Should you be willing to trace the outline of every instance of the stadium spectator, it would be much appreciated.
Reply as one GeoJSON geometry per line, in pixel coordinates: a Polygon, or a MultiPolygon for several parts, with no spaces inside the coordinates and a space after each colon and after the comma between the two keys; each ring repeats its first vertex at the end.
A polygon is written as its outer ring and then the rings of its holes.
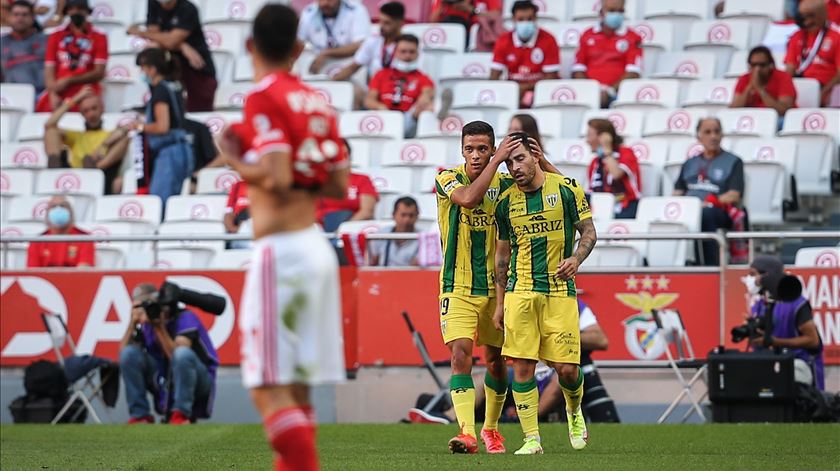
{"type": "Polygon", "coordinates": [[[30,84],[34,86],[36,95],[42,93],[44,89],[44,64],[47,41],[47,36],[40,31],[34,19],[34,7],[26,0],[16,0],[11,6],[9,15],[11,31],[0,38],[0,81],[7,83],[19,83],[30,84]]]}
{"type": "Polygon", "coordinates": [[[204,168],[216,168],[224,166],[223,158],[219,152],[210,130],[204,123],[186,118],[183,120],[183,126],[191,143],[195,162],[194,169],[190,179],[190,193],[195,193],[198,172],[204,168]]]}
{"type": "Polygon", "coordinates": [[[74,168],[98,168],[104,171],[105,179],[104,194],[118,193],[120,189],[115,186],[119,176],[119,171],[128,148],[128,132],[131,127],[123,127],[110,131],[102,128],[104,107],[101,98],[94,93],[91,87],[85,85],[76,95],[65,101],[53,112],[45,123],[44,138],[44,147],[51,168],[67,167],[74,168]],[[74,131],[59,128],[59,122],[69,109],[77,106],[84,120],[85,131],[74,131]]]}
{"type": "MultiPolygon", "coordinates": [[[[49,36],[46,50],[44,75],[46,92],[42,94],[36,107],[36,111],[47,112],[57,109],[63,100],[72,97],[85,85],[90,85],[98,96],[101,92],[100,82],[105,76],[105,71],[108,58],[108,43],[107,36],[87,21],[91,11],[87,0],[67,0],[63,12],[70,17],[70,22],[64,27],[55,31],[49,36]]],[[[71,111],[79,111],[74,107],[71,111]]]]}
{"type": "Polygon", "coordinates": [[[612,193],[615,197],[616,205],[614,209],[614,217],[618,219],[634,219],[642,189],[641,174],[638,161],[632,149],[623,145],[623,138],[619,136],[611,122],[606,119],[591,119],[588,123],[586,141],[595,155],[588,166],[588,191],[593,192],[601,192],[612,193]]]}
{"type": "MultiPolygon", "coordinates": [[[[33,241],[28,245],[27,268],[60,267],[92,267],[95,263],[95,248],[93,242],[59,242],[33,241]]],[[[53,196],[47,205],[45,221],[48,229],[41,235],[46,237],[53,235],[85,235],[89,233],[75,227],[73,209],[66,197],[62,196],[53,196]]]]}
{"type": "Polygon", "coordinates": [[[133,289],[131,319],[121,341],[120,360],[120,369],[126,391],[126,399],[130,415],[129,424],[154,423],[146,392],[151,392],[155,399],[154,404],[155,411],[163,416],[170,412],[168,423],[174,425],[188,424],[198,418],[210,418],[215,393],[216,373],[219,363],[219,358],[207,331],[200,320],[193,311],[179,309],[177,304],[159,306],[157,289],[153,284],[143,283],[133,289]],[[150,304],[159,308],[159,315],[153,316],[150,304]]]}
{"type": "Polygon", "coordinates": [[[797,94],[792,78],[787,72],[777,69],[771,52],[766,46],[757,46],[751,50],[748,56],[749,71],[740,77],[736,85],[732,102],[729,106],[733,108],[745,107],[774,108],[781,118],[787,110],[795,106],[797,94]]]}
{"type": "Polygon", "coordinates": [[[799,15],[798,22],[800,29],[791,36],[784,61],[787,72],[795,77],[815,78],[821,85],[820,101],[824,106],[828,103],[834,87],[840,83],[840,27],[833,25],[828,21],[825,0],[802,0],[799,5],[799,15]]]}
{"type": "Polygon", "coordinates": [[[299,40],[311,44],[317,55],[310,65],[309,72],[313,74],[318,74],[329,60],[341,59],[353,56],[370,33],[371,24],[369,14],[365,6],[355,1],[347,0],[319,0],[307,6],[301,13],[297,36],[299,40]]]}
{"type": "MultiPolygon", "coordinates": [[[[374,219],[375,204],[379,201],[379,195],[369,176],[351,171],[345,199],[323,198],[319,200],[317,218],[325,232],[334,232],[344,221],[367,220],[374,219]]],[[[349,159],[352,158],[350,145],[344,138],[344,147],[349,159]]]]}
{"type": "MultiPolygon", "coordinates": [[[[405,240],[378,240],[370,242],[370,265],[375,266],[400,267],[417,266],[417,257],[419,246],[417,239],[409,239],[405,240]]],[[[390,233],[417,233],[415,226],[419,213],[418,203],[411,197],[405,196],[398,199],[394,205],[393,217],[395,224],[390,233]]]]}
{"type": "Polygon", "coordinates": [[[135,25],[128,28],[127,33],[141,37],[172,53],[175,58],[180,74],[179,78],[187,93],[186,111],[193,112],[212,111],[215,94],[218,85],[214,62],[202,29],[198,9],[194,4],[187,0],[148,0],[145,30],[135,25]]]}
{"type": "Polygon", "coordinates": [[[601,3],[600,20],[595,26],[589,28],[581,35],[579,45],[572,71],[572,78],[587,78],[597,80],[601,85],[601,107],[606,108],[615,99],[621,81],[640,77],[642,62],[642,37],[624,23],[625,0],[606,0],[601,3]]]}
{"type": "Polygon", "coordinates": [[[60,25],[64,20],[64,10],[65,0],[32,0],[35,10],[36,20],[43,28],[50,28],[60,25]]]}
{"type": "Polygon", "coordinates": [[[751,308],[750,316],[765,316],[771,299],[775,302],[772,314],[773,318],[773,332],[771,333],[769,345],[765,343],[764,336],[751,340],[751,345],[758,349],[772,347],[790,349],[795,354],[797,362],[801,361],[807,364],[807,370],[812,371],[812,380],[807,382],[821,390],[825,390],[824,371],[823,344],[814,320],[811,303],[800,293],[796,297],[794,293],[781,293],[783,284],[779,284],[785,276],[783,264],[779,258],[767,255],[759,255],[751,262],[748,274],[743,280],[750,295],[759,296],[751,308]]]}
{"type": "Polygon", "coordinates": [[[826,6],[828,19],[831,23],[835,25],[840,26],[840,0],[826,0],[826,6]]]}
{"type": "MultiPolygon", "coordinates": [[[[721,122],[716,118],[702,118],[697,125],[697,138],[703,146],[703,152],[684,161],[674,187],[673,195],[678,196],[684,195],[697,197],[703,201],[701,231],[706,232],[715,232],[719,229],[730,229],[733,225],[733,218],[738,210],[744,190],[744,178],[743,163],[740,158],[722,149],[720,145],[723,137],[721,122]]],[[[717,242],[703,240],[702,245],[705,265],[716,265],[720,263],[717,242]]]]}
{"type": "Polygon", "coordinates": [[[501,0],[435,0],[431,7],[429,22],[462,24],[466,29],[469,36],[472,25],[479,25],[476,38],[476,51],[492,51],[496,38],[505,33],[501,13],[503,5],[501,0]]]}
{"type": "Polygon", "coordinates": [[[395,55],[389,67],[381,70],[375,75],[369,84],[369,90],[364,102],[365,107],[372,110],[395,110],[404,112],[405,125],[404,129],[406,138],[412,137],[416,134],[417,118],[421,112],[434,109],[434,83],[431,78],[419,70],[419,41],[416,36],[408,34],[397,37],[395,55]]]}
{"type": "MultiPolygon", "coordinates": [[[[249,210],[250,202],[248,194],[248,185],[244,181],[240,180],[232,185],[229,191],[223,222],[227,233],[238,234],[243,227],[243,223],[251,219],[249,210]]],[[[246,240],[240,241],[229,241],[229,248],[234,249],[251,247],[251,241],[246,240]]]]}
{"type": "Polygon", "coordinates": [[[499,37],[493,51],[490,80],[499,80],[503,72],[507,72],[507,79],[519,82],[520,96],[521,107],[530,107],[533,101],[533,92],[536,81],[559,78],[560,56],[556,39],[547,31],[537,26],[537,6],[529,0],[517,0],[512,7],[514,30],[499,37]]]}
{"type": "Polygon", "coordinates": [[[148,193],[159,196],[164,204],[169,196],[180,193],[183,181],[191,176],[195,163],[193,150],[184,127],[183,96],[179,84],[172,79],[176,67],[169,51],[149,47],[138,54],[136,61],[142,72],[142,78],[150,87],[151,97],[146,104],[145,113],[145,124],[139,125],[139,130],[145,133],[151,153],[152,167],[148,193]]]}

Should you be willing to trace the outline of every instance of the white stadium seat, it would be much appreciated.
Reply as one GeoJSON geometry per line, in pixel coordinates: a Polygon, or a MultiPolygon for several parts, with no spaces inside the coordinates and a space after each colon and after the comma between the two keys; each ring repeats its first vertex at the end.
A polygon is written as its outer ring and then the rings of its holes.
{"type": "Polygon", "coordinates": [[[376,189],[381,194],[397,194],[410,193],[412,189],[412,171],[408,168],[390,167],[388,168],[374,168],[368,169],[361,173],[366,173],[370,178],[376,189]]]}
{"type": "Polygon", "coordinates": [[[197,176],[196,191],[197,194],[222,194],[227,195],[234,183],[241,179],[238,173],[230,168],[222,167],[211,168],[205,167],[199,171],[197,176]]]}
{"type": "MultiPolygon", "coordinates": [[[[571,5],[570,18],[575,21],[586,20],[598,20],[599,18],[602,2],[599,0],[574,0],[571,5]]],[[[638,0],[625,0],[625,18],[632,20],[638,16],[638,0]]],[[[546,0],[547,3],[554,0],[546,0]]],[[[541,12],[537,15],[541,15],[541,12]]]]}
{"type": "Polygon", "coordinates": [[[361,233],[368,234],[387,231],[391,229],[394,225],[394,221],[384,219],[382,220],[366,220],[346,221],[340,224],[336,231],[339,234],[356,234],[361,233]]]}
{"type": "Polygon", "coordinates": [[[692,109],[673,109],[669,110],[653,110],[646,114],[643,132],[644,137],[651,137],[660,136],[664,137],[671,136],[692,136],[696,134],[696,125],[700,119],[706,116],[706,113],[700,110],[692,109]]]}
{"type": "Polygon", "coordinates": [[[136,54],[149,46],[149,41],[141,37],[127,34],[124,28],[113,29],[108,31],[108,41],[109,55],[126,54],[136,54]]]}
{"type": "MultiPolygon", "coordinates": [[[[604,220],[594,220],[597,234],[623,235],[621,234],[644,234],[649,232],[648,222],[636,219],[606,219],[604,220]]],[[[642,259],[647,257],[648,240],[613,240],[599,239],[598,245],[613,245],[633,247],[640,255],[642,259]]]]}
{"type": "Polygon", "coordinates": [[[353,169],[366,168],[371,167],[371,145],[368,140],[355,138],[348,138],[347,141],[349,142],[351,149],[351,165],[353,169]]]}
{"type": "Polygon", "coordinates": [[[687,39],[691,23],[700,20],[713,18],[713,0],[678,1],[670,0],[644,0],[642,4],[642,17],[649,20],[667,21],[673,25],[674,39],[674,50],[680,50],[687,39]]]}
{"type": "Polygon", "coordinates": [[[29,169],[21,168],[16,169],[12,168],[3,168],[0,172],[0,196],[5,198],[14,196],[29,195],[33,194],[35,178],[35,171],[29,169]]]}
{"type": "Polygon", "coordinates": [[[16,141],[17,128],[17,119],[13,119],[13,115],[17,113],[5,113],[0,109],[0,143],[12,142],[16,141]]]}
{"type": "Polygon", "coordinates": [[[253,82],[254,78],[252,59],[250,56],[245,55],[236,58],[234,66],[234,71],[233,82],[253,82]]]}
{"type": "Polygon", "coordinates": [[[92,11],[90,15],[90,20],[96,27],[110,32],[112,29],[125,30],[136,21],[140,19],[135,17],[135,12],[137,4],[135,0],[96,0],[91,3],[92,11]]]}
{"type": "Polygon", "coordinates": [[[840,267],[840,247],[808,247],[801,248],[796,252],[794,265],[798,267],[811,267],[834,268],[840,267]]]}
{"type": "MultiPolygon", "coordinates": [[[[538,16],[540,21],[546,20],[550,20],[559,22],[566,21],[569,17],[571,6],[576,1],[572,0],[531,0],[538,8],[538,16]]],[[[511,10],[515,0],[505,0],[502,11],[505,19],[511,19],[511,10]]]]}
{"type": "Polygon", "coordinates": [[[250,24],[262,5],[266,2],[262,0],[211,0],[206,3],[201,11],[204,24],[210,24],[219,23],[223,24],[240,23],[250,24]]]}
{"type": "Polygon", "coordinates": [[[630,28],[642,37],[642,41],[644,64],[649,65],[654,65],[659,53],[674,50],[674,24],[668,21],[656,20],[644,20],[629,24],[630,28]]]}
{"type": "Polygon", "coordinates": [[[611,104],[613,108],[650,110],[652,108],[676,108],[680,101],[680,84],[678,80],[668,79],[657,80],[640,78],[623,80],[620,85],[616,101],[611,104]]]}
{"type": "Polygon", "coordinates": [[[483,120],[480,112],[468,110],[461,110],[449,113],[443,120],[439,120],[435,113],[428,111],[422,112],[419,116],[418,120],[417,133],[417,138],[428,137],[438,137],[445,136],[456,137],[460,140],[462,128],[464,124],[474,121],[483,120]]]}
{"type": "Polygon", "coordinates": [[[734,95],[734,91],[737,79],[725,79],[705,80],[696,80],[688,84],[687,95],[681,106],[685,108],[694,107],[701,107],[706,110],[713,109],[717,110],[727,108],[730,104],[734,95]]]}
{"type": "Polygon", "coordinates": [[[709,52],[716,55],[716,71],[721,74],[728,67],[733,51],[749,49],[750,42],[749,40],[750,22],[743,20],[714,20],[712,21],[699,21],[691,24],[688,40],[683,47],[685,51],[702,52],[709,52]]]}
{"type": "Polygon", "coordinates": [[[214,136],[221,132],[228,124],[239,122],[242,120],[242,113],[240,112],[220,111],[222,112],[200,112],[186,113],[185,118],[204,123],[214,136]]]}
{"type": "Polygon", "coordinates": [[[429,138],[427,139],[414,139],[402,141],[391,141],[385,144],[384,152],[381,158],[381,165],[387,167],[437,167],[446,165],[446,144],[443,140],[429,138]]]}
{"type": "Polygon", "coordinates": [[[816,79],[808,78],[800,78],[793,78],[794,86],[797,92],[796,107],[801,108],[819,108],[821,103],[820,99],[821,87],[820,83],[816,79]]]}
{"type": "Polygon", "coordinates": [[[621,244],[604,244],[600,243],[596,245],[582,265],[582,266],[591,268],[600,267],[639,267],[643,265],[643,258],[637,249],[633,246],[621,244]]]}
{"type": "MultiPolygon", "coordinates": [[[[612,193],[600,192],[591,192],[589,196],[592,216],[595,221],[608,221],[614,219],[616,202],[615,197],[612,193]]],[[[588,184],[584,186],[588,187],[588,184]]]]}
{"type": "Polygon", "coordinates": [[[241,110],[244,106],[244,102],[248,94],[253,88],[253,84],[249,83],[233,83],[229,84],[220,84],[216,91],[214,101],[214,110],[222,111],[235,110],[241,110]]]}
{"type": "Polygon", "coordinates": [[[519,87],[517,83],[512,81],[499,81],[484,80],[476,81],[456,82],[453,87],[453,96],[452,109],[456,111],[471,110],[481,112],[483,117],[490,123],[498,122],[499,112],[517,109],[519,102],[519,87]]]}
{"type": "MultiPolygon", "coordinates": [[[[29,243],[15,243],[13,244],[4,244],[0,245],[0,266],[5,269],[25,269],[28,256],[27,248],[29,243]]],[[[4,237],[34,236],[42,234],[46,229],[46,225],[42,222],[26,222],[8,223],[4,222],[0,228],[0,235],[4,237]]]]}
{"type": "Polygon", "coordinates": [[[138,119],[143,119],[144,117],[142,114],[131,111],[125,112],[115,112],[105,113],[102,118],[102,128],[106,130],[113,130],[120,127],[129,125],[138,119]]]}
{"type": "MultiPolygon", "coordinates": [[[[20,121],[17,131],[17,142],[32,141],[42,141],[44,135],[45,125],[51,113],[31,113],[23,116],[20,121]]],[[[59,129],[66,130],[84,131],[85,127],[84,122],[84,118],[78,113],[66,113],[59,122],[59,129]]]]}
{"type": "MultiPolygon", "coordinates": [[[[702,206],[699,198],[686,196],[682,197],[665,196],[663,197],[647,197],[640,200],[637,212],[636,219],[648,223],[650,232],[700,232],[700,227],[702,206]]],[[[683,266],[688,258],[688,241],[671,240],[648,241],[648,261],[651,266],[683,266]]]]}
{"type": "Polygon", "coordinates": [[[115,82],[119,83],[134,82],[140,82],[140,69],[136,64],[136,53],[130,52],[110,55],[107,63],[104,82],[115,82]]]}
{"type": "Polygon", "coordinates": [[[665,138],[646,138],[642,139],[635,139],[624,143],[632,149],[639,163],[642,183],[642,196],[659,196],[661,193],[661,183],[663,170],[668,156],[669,139],[665,138]]]}
{"type": "Polygon", "coordinates": [[[205,25],[203,30],[206,41],[212,55],[216,71],[216,76],[220,84],[232,81],[234,62],[236,58],[245,54],[245,31],[247,28],[246,24],[227,23],[221,24],[216,23],[211,25],[205,25]]]}
{"type": "Polygon", "coordinates": [[[130,110],[144,106],[151,94],[148,86],[141,82],[123,82],[103,81],[102,86],[103,92],[102,97],[106,111],[111,113],[130,110]]]}
{"type": "Polygon", "coordinates": [[[403,114],[398,111],[353,111],[342,113],[340,117],[340,133],[344,138],[357,137],[369,139],[402,139],[404,132],[403,128],[404,122],[403,114]]]}
{"type": "MultiPolygon", "coordinates": [[[[96,268],[111,269],[120,269],[125,267],[127,259],[132,252],[149,252],[153,246],[150,242],[96,242],[96,268]]],[[[94,222],[92,223],[79,224],[79,228],[97,236],[124,235],[153,235],[153,230],[147,226],[140,226],[127,222],[94,222]]]]}
{"type": "Polygon", "coordinates": [[[97,198],[103,196],[104,186],[104,173],[98,169],[44,169],[39,172],[36,184],[35,193],[43,195],[66,195],[76,197],[73,206],[76,220],[84,222],[92,219],[94,211],[94,206],[97,198]]]}
{"type": "Polygon", "coordinates": [[[182,222],[163,222],[158,229],[158,235],[172,235],[183,236],[184,239],[177,241],[162,241],[158,243],[161,256],[168,251],[180,252],[186,250],[191,255],[190,267],[197,268],[204,268],[209,266],[210,262],[215,254],[224,250],[225,243],[221,240],[215,241],[202,241],[190,240],[189,237],[195,235],[222,235],[227,234],[221,222],[203,221],[184,221],[182,222]]]}
{"type": "Polygon", "coordinates": [[[551,34],[555,39],[560,49],[560,62],[561,66],[560,77],[566,79],[571,78],[571,69],[575,61],[575,55],[579,46],[579,41],[581,36],[586,29],[593,26],[594,22],[584,21],[577,22],[555,23],[541,23],[539,26],[551,34]]]}
{"type": "Polygon", "coordinates": [[[732,152],[744,161],[745,186],[744,203],[749,211],[749,219],[752,224],[782,224],[784,215],[784,202],[795,200],[791,178],[795,174],[797,158],[797,145],[793,139],[772,138],[741,138],[733,146],[732,152]]]}
{"type": "Polygon", "coordinates": [[[544,80],[537,82],[534,92],[534,109],[546,108],[562,110],[563,114],[558,137],[575,137],[580,129],[580,123],[586,111],[600,108],[600,85],[596,80],[582,79],[572,80],[544,80]]]}
{"type": "Polygon", "coordinates": [[[31,168],[33,169],[46,168],[48,164],[48,160],[41,142],[30,142],[26,143],[5,143],[0,146],[0,168],[31,168]]]}
{"type": "Polygon", "coordinates": [[[0,109],[3,113],[15,111],[21,113],[31,113],[34,111],[35,97],[35,90],[34,86],[29,84],[3,83],[0,87],[0,109]]]}
{"type": "Polygon", "coordinates": [[[156,228],[161,221],[162,207],[161,199],[155,195],[109,195],[98,198],[96,206],[95,221],[100,222],[129,222],[138,225],[147,227],[156,228]]]}
{"type": "Polygon", "coordinates": [[[778,115],[775,110],[767,108],[735,108],[731,109],[724,109],[717,112],[716,117],[721,121],[724,136],[729,136],[774,137],[778,124],[778,115]]]}
{"type": "Polygon", "coordinates": [[[656,78],[674,78],[683,80],[704,79],[711,79],[716,77],[716,55],[709,52],[667,52],[659,55],[656,65],[651,77],[656,78]]]}
{"type": "Polygon", "coordinates": [[[837,158],[840,139],[840,109],[831,109],[821,108],[817,109],[795,108],[787,111],[780,136],[796,140],[798,147],[798,154],[804,157],[797,160],[796,176],[799,192],[806,195],[831,195],[831,170],[838,170],[837,158]]]}
{"type": "Polygon", "coordinates": [[[578,139],[546,139],[544,142],[546,156],[556,165],[563,174],[572,177],[579,181],[584,188],[588,187],[588,167],[593,155],[588,145],[584,140],[578,139]]]}
{"type": "Polygon", "coordinates": [[[473,52],[446,59],[441,65],[438,80],[441,88],[451,88],[453,82],[457,81],[474,80],[484,80],[489,79],[490,71],[490,65],[492,61],[492,53],[486,52],[473,52]]]}
{"type": "Polygon", "coordinates": [[[728,0],[724,3],[724,7],[720,16],[721,18],[749,20],[753,31],[749,38],[749,44],[758,44],[763,37],[768,24],[772,21],[779,21],[784,19],[784,4],[785,0],[728,0]]]}
{"type": "Polygon", "coordinates": [[[46,224],[43,222],[10,222],[8,223],[4,223],[0,232],[4,236],[24,236],[39,235],[46,231],[46,224]]]}
{"type": "MultiPolygon", "coordinates": [[[[497,137],[502,137],[508,132],[511,121],[514,115],[524,114],[532,116],[537,123],[541,137],[544,139],[549,138],[559,138],[563,137],[563,123],[569,119],[567,113],[562,112],[558,109],[521,109],[509,112],[502,113],[499,118],[498,125],[494,128],[497,133],[497,137]]],[[[579,120],[574,120],[575,128],[571,135],[574,136],[579,128],[579,120]]]]}
{"type": "Polygon", "coordinates": [[[622,110],[617,110],[604,109],[600,110],[593,110],[586,113],[581,123],[580,136],[586,136],[589,120],[595,118],[601,118],[608,119],[613,125],[617,133],[625,137],[641,137],[645,118],[645,112],[636,109],[622,110]]]}
{"type": "Polygon", "coordinates": [[[349,111],[353,111],[354,92],[353,83],[346,81],[311,81],[306,84],[314,89],[330,104],[339,112],[349,111]]]}
{"type": "Polygon", "coordinates": [[[179,195],[175,195],[166,200],[165,222],[188,221],[212,221],[221,222],[224,216],[227,196],[223,195],[191,195],[185,196],[179,195]]]}
{"type": "Polygon", "coordinates": [[[465,50],[466,42],[466,30],[462,25],[441,23],[415,23],[402,26],[402,34],[412,34],[418,37],[420,43],[422,68],[425,73],[433,78],[438,78],[442,69],[442,64],[465,50]]]}
{"type": "Polygon", "coordinates": [[[241,270],[246,269],[250,266],[252,251],[251,249],[229,249],[216,253],[211,262],[210,268],[217,269],[228,269],[241,270]]]}
{"type": "Polygon", "coordinates": [[[437,206],[437,195],[434,193],[428,192],[419,194],[416,193],[411,195],[418,203],[418,211],[419,209],[418,221],[422,221],[437,222],[438,215],[437,206]]]}
{"type": "MultiPolygon", "coordinates": [[[[5,208],[3,217],[8,222],[35,222],[42,223],[45,221],[46,211],[51,196],[43,195],[33,195],[29,196],[20,196],[14,197],[8,202],[8,206],[5,208]]],[[[75,209],[75,197],[71,196],[67,198],[75,209]]]]}

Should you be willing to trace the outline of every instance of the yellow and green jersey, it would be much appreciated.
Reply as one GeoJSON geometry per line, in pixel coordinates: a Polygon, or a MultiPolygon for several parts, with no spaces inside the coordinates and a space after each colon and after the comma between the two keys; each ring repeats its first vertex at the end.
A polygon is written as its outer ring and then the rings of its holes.
{"type": "Polygon", "coordinates": [[[511,261],[508,273],[507,292],[536,292],[560,296],[576,296],[574,280],[561,280],[554,274],[559,263],[573,254],[575,235],[574,224],[581,220],[591,218],[590,208],[580,184],[572,178],[545,172],[545,182],[541,188],[528,194],[514,185],[503,193],[497,204],[495,215],[498,227],[499,240],[509,240],[511,244],[511,261]]]}
{"type": "Polygon", "coordinates": [[[494,214],[496,202],[501,194],[514,184],[510,174],[495,174],[481,204],[472,209],[463,208],[452,202],[450,198],[455,190],[470,184],[464,165],[454,168],[441,171],[436,178],[436,187],[439,225],[442,242],[443,260],[440,277],[441,293],[449,293],[478,296],[495,296],[494,277],[493,271],[496,236],[495,218],[494,214]]]}

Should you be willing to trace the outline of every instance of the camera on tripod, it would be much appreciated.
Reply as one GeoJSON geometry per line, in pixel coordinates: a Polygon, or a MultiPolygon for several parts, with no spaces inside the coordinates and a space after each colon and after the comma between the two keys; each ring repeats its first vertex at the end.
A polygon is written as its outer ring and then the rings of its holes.
{"type": "Polygon", "coordinates": [[[178,304],[181,303],[188,306],[192,306],[214,315],[220,315],[224,312],[226,305],[226,301],[223,297],[209,293],[203,293],[186,289],[165,280],[158,290],[156,298],[150,299],[142,302],[141,307],[145,310],[147,317],[151,320],[156,320],[160,318],[162,311],[164,307],[170,307],[170,312],[174,313],[178,311],[178,304]]]}

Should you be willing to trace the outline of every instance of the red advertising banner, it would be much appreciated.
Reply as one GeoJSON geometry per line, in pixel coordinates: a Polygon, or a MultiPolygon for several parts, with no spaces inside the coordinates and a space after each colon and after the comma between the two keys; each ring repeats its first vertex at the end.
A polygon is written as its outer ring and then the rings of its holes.
{"type": "MultiPolygon", "coordinates": [[[[840,365],[840,272],[835,268],[799,268],[791,267],[790,273],[798,276],[803,286],[803,295],[810,301],[813,311],[814,321],[824,345],[824,359],[826,365],[840,365]]],[[[744,342],[732,345],[729,333],[732,327],[743,323],[754,300],[747,292],[741,278],[747,274],[747,269],[728,269],[727,273],[726,298],[726,346],[744,349],[744,342]]]]}

